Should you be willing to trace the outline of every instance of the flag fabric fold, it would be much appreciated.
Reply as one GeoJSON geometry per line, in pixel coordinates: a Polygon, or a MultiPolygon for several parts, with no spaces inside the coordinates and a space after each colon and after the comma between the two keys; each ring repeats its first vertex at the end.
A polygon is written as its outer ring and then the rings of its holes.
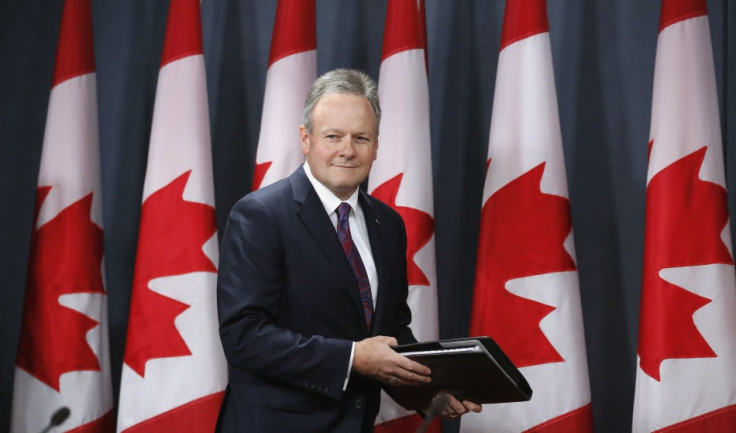
{"type": "Polygon", "coordinates": [[[71,414],[55,431],[110,432],[114,429],[112,389],[110,371],[107,301],[103,268],[103,230],[96,80],[90,0],[65,0],[63,9],[52,86],[49,101],[37,187],[36,202],[21,332],[16,364],[11,427],[12,433],[39,432],[47,426],[53,413],[66,406],[71,414]]]}
{"type": "Polygon", "coordinates": [[[632,432],[736,432],[736,325],[736,279],[734,273],[716,84],[706,0],[663,0],[661,4],[660,25],[655,63],[649,150],[650,154],[646,195],[645,245],[640,312],[636,384],[632,432]]]}
{"type": "MultiPolygon", "coordinates": [[[[434,229],[434,216],[429,115],[429,95],[426,62],[426,47],[424,1],[408,0],[389,0],[386,15],[382,61],[379,72],[378,91],[382,107],[382,117],[379,134],[379,155],[372,168],[368,183],[369,193],[394,208],[403,217],[407,232],[407,271],[409,287],[408,303],[412,311],[411,329],[419,341],[438,340],[437,286],[434,229]]],[[[376,432],[399,432],[414,431],[423,420],[414,412],[407,412],[382,392],[381,408],[376,423],[376,432]]],[[[432,425],[430,431],[439,432],[439,421],[432,425]]]]}
{"type": "Polygon", "coordinates": [[[226,365],[219,338],[216,305],[216,286],[218,247],[214,202],[213,173],[202,39],[200,4],[198,0],[171,0],[156,94],[146,174],[144,183],[139,234],[123,368],[117,426],[118,431],[163,433],[213,431],[227,381],[226,365]]]}
{"type": "Polygon", "coordinates": [[[317,77],[316,24],[315,0],[279,0],[273,29],[270,54],[265,89],[260,131],[252,187],[255,190],[288,176],[305,161],[301,152],[298,131],[305,96],[312,83],[317,77]]]}
{"type": "Polygon", "coordinates": [[[487,335],[493,338],[526,377],[534,392],[531,401],[484,406],[483,413],[465,415],[461,422],[461,432],[591,432],[593,426],[579,287],[553,68],[545,0],[507,0],[501,42],[491,123],[470,331],[470,335],[487,335]]]}

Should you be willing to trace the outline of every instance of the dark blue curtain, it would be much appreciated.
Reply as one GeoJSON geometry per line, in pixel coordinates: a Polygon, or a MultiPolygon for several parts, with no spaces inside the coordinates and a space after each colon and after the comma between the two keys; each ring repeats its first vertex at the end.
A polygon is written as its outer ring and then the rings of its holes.
{"type": "MultiPolygon", "coordinates": [[[[647,154],[654,60],[658,29],[659,1],[548,0],[550,29],[576,243],[596,430],[610,433],[630,430],[633,400],[642,255],[647,154]]],[[[467,335],[488,136],[504,4],[503,0],[426,0],[441,334],[445,338],[467,335]]],[[[117,395],[125,337],[142,190],[153,104],[168,4],[165,0],[94,0],[93,12],[102,156],[106,274],[109,297],[111,343],[115,389],[117,395]]],[[[0,3],[0,267],[2,298],[0,311],[0,432],[8,429],[14,365],[19,332],[40,153],[62,4],[61,0],[25,0],[0,3]]],[[[205,0],[202,5],[204,38],[212,132],[218,220],[221,230],[231,205],[250,189],[259,128],[262,100],[276,0],[205,0]]],[[[359,68],[378,78],[386,1],[370,0],[317,0],[319,73],[338,67],[359,68]]],[[[736,191],[736,88],[736,0],[708,0],[719,96],[729,190],[736,191]]],[[[736,192],[730,198],[732,214],[736,208],[736,192]]]]}

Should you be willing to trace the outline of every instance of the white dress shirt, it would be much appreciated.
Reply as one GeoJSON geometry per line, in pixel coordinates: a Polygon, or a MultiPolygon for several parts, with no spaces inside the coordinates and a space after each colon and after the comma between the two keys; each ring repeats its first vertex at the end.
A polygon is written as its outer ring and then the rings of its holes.
{"type": "MultiPolygon", "coordinates": [[[[367,274],[370,284],[374,309],[376,304],[378,293],[377,291],[378,281],[377,273],[370,246],[365,218],[361,207],[358,200],[359,193],[359,189],[357,189],[346,201],[351,207],[351,209],[348,220],[352,239],[359,253],[367,274]]],[[[306,175],[315,190],[329,217],[335,230],[337,230],[337,220],[336,209],[343,201],[318,180],[313,175],[307,162],[305,162],[303,167],[306,175]]],[[[352,365],[355,347],[355,343],[353,343],[347,374],[343,389],[344,391],[347,386],[352,365]]]]}

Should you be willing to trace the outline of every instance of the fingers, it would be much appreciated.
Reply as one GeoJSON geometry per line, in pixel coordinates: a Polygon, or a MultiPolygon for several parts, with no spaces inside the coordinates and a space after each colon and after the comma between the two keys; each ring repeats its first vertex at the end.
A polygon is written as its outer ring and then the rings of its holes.
{"type": "Polygon", "coordinates": [[[476,413],[480,413],[482,410],[482,405],[479,404],[468,400],[463,400],[463,404],[468,410],[476,413]]]}
{"type": "Polygon", "coordinates": [[[418,375],[428,376],[431,374],[431,370],[426,366],[415,361],[410,360],[410,359],[402,356],[401,362],[400,366],[404,369],[410,372],[414,373],[418,375]]]}
{"type": "Polygon", "coordinates": [[[467,400],[459,401],[454,396],[447,394],[448,400],[441,414],[443,417],[453,419],[463,415],[471,411],[477,413],[481,412],[482,406],[474,402],[467,400]]]}
{"type": "Polygon", "coordinates": [[[456,418],[454,417],[460,416],[467,413],[468,409],[459,401],[453,396],[449,395],[448,402],[445,408],[451,418],[456,418]]]}
{"type": "Polygon", "coordinates": [[[431,370],[425,366],[409,359],[399,354],[395,354],[390,361],[395,361],[395,367],[387,371],[388,375],[389,384],[393,386],[399,386],[403,385],[414,386],[425,383],[429,383],[431,380],[431,370]],[[398,379],[393,380],[394,376],[398,379]]]}
{"type": "Polygon", "coordinates": [[[416,386],[422,384],[431,382],[431,377],[427,375],[415,373],[398,367],[397,369],[389,372],[385,378],[384,382],[392,386],[416,386]]]}
{"type": "Polygon", "coordinates": [[[400,369],[396,375],[402,380],[402,384],[414,386],[424,383],[429,383],[431,380],[430,373],[431,375],[431,370],[425,366],[416,362],[408,360],[408,359],[402,356],[402,360],[403,365],[400,365],[400,369]],[[403,362],[405,360],[411,362],[409,363],[403,362]]]}
{"type": "Polygon", "coordinates": [[[390,346],[396,344],[396,339],[392,337],[375,336],[356,343],[352,367],[357,372],[394,386],[414,386],[431,381],[431,370],[425,366],[409,359],[395,352],[390,346]]]}

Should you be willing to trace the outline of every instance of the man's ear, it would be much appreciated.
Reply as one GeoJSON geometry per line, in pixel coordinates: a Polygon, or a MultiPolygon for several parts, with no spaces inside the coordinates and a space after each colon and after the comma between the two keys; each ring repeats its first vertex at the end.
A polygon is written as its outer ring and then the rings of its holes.
{"type": "Polygon", "coordinates": [[[308,132],[305,126],[304,125],[300,125],[299,130],[301,149],[303,155],[307,155],[308,151],[309,151],[310,137],[308,132]]]}
{"type": "Polygon", "coordinates": [[[375,143],[373,160],[375,161],[377,159],[377,155],[379,147],[379,141],[377,136],[374,142],[375,143]]]}

